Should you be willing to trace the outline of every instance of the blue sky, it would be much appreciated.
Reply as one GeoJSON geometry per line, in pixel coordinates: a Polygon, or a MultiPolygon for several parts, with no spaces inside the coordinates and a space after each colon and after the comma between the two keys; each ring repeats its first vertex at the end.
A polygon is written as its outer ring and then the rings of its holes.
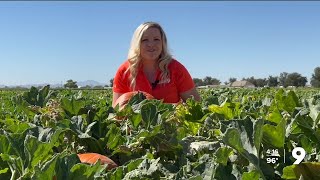
{"type": "Polygon", "coordinates": [[[240,79],[253,76],[257,78],[266,78],[270,75],[277,76],[282,72],[297,72],[307,77],[309,81],[315,67],[320,66],[320,2],[274,1],[264,2],[255,1],[181,2],[141,2],[73,1],[67,2],[55,1],[27,1],[23,2],[0,2],[0,85],[19,85],[35,83],[63,83],[70,78],[76,81],[93,80],[109,84],[109,80],[113,77],[119,65],[126,60],[128,50],[132,35],[136,27],[144,21],[156,21],[162,25],[167,34],[171,51],[175,58],[185,65],[193,77],[200,78],[207,76],[218,78],[222,83],[232,77],[240,79]]]}

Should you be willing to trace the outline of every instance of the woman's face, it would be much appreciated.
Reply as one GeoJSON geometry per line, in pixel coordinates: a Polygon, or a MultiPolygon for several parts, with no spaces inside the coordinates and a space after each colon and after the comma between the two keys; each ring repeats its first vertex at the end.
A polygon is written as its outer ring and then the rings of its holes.
{"type": "Polygon", "coordinates": [[[158,60],[160,55],[162,51],[162,42],[160,30],[156,28],[148,28],[144,33],[141,39],[141,44],[140,51],[142,60],[147,61],[158,60]]]}

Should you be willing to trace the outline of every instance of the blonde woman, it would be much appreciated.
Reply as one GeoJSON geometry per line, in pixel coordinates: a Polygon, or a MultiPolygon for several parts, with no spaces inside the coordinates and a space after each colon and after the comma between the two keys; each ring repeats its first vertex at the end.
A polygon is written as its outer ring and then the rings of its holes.
{"type": "Polygon", "coordinates": [[[161,100],[165,103],[176,103],[182,100],[185,101],[192,96],[193,96],[195,100],[200,101],[200,97],[191,76],[185,67],[181,63],[174,59],[168,51],[167,40],[166,35],[162,28],[158,23],[152,22],[147,22],[140,25],[134,32],[129,51],[128,58],[118,69],[114,78],[113,89],[113,107],[117,99],[124,93],[134,91],[143,91],[148,93],[157,99],[161,100]]]}

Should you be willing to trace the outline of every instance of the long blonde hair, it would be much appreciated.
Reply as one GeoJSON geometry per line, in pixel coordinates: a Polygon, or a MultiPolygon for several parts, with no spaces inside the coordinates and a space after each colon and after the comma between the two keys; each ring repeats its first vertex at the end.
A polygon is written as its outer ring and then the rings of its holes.
{"type": "Polygon", "coordinates": [[[169,53],[167,39],[166,35],[162,27],[158,23],[154,22],[146,22],[138,26],[133,35],[130,46],[128,55],[129,67],[126,72],[130,71],[130,79],[131,81],[130,86],[134,89],[135,89],[136,83],[136,77],[138,73],[138,70],[141,64],[141,57],[140,50],[141,40],[143,35],[147,29],[151,28],[155,28],[159,29],[161,35],[162,43],[162,51],[161,53],[158,61],[159,67],[161,71],[161,80],[165,80],[170,78],[170,74],[168,68],[168,66],[172,59],[172,55],[169,53]]]}

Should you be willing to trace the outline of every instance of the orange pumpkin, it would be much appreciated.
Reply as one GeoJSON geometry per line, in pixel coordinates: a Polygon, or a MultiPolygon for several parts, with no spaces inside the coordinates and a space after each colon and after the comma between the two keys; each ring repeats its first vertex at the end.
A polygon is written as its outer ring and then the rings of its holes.
{"type": "Polygon", "coordinates": [[[96,153],[85,153],[81,154],[77,154],[79,158],[82,163],[95,164],[100,158],[101,164],[108,164],[107,169],[109,170],[113,168],[118,167],[118,166],[114,161],[107,157],[103,155],[96,153]]]}
{"type": "Polygon", "coordinates": [[[123,94],[116,100],[115,105],[119,105],[120,106],[120,110],[124,108],[131,98],[138,93],[143,93],[143,94],[146,98],[147,99],[154,99],[154,97],[150,94],[146,92],[140,91],[131,91],[133,92],[128,92],[123,94]]]}

